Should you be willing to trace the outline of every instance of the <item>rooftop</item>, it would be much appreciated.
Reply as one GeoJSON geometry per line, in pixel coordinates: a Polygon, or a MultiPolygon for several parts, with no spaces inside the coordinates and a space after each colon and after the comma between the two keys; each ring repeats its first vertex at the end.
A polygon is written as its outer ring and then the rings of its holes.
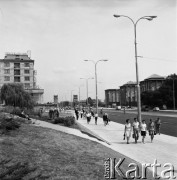
{"type": "Polygon", "coordinates": [[[156,74],[152,74],[152,75],[146,78],[145,80],[148,79],[164,79],[164,76],[161,76],[156,74]]]}

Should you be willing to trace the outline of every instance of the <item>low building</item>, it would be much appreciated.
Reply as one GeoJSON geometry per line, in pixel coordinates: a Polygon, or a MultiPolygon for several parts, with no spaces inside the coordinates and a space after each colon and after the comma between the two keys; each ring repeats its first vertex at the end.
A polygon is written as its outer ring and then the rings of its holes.
{"type": "Polygon", "coordinates": [[[137,104],[137,89],[136,82],[130,81],[125,84],[121,86],[120,87],[120,105],[123,106],[136,106],[137,104]]]}
{"type": "Polygon", "coordinates": [[[4,59],[0,59],[0,89],[4,84],[11,83],[19,83],[23,84],[25,90],[30,93],[36,103],[43,103],[43,99],[44,89],[40,89],[36,84],[36,76],[37,72],[34,69],[34,60],[33,60],[29,57],[27,53],[6,53],[4,59]]]}
{"type": "Polygon", "coordinates": [[[141,93],[147,91],[154,91],[160,88],[162,85],[165,79],[165,77],[157,75],[158,74],[154,74],[152,75],[140,82],[141,93]]]}
{"type": "Polygon", "coordinates": [[[118,105],[120,105],[120,90],[118,89],[108,89],[106,90],[105,91],[105,101],[106,107],[112,107],[118,105]]]}

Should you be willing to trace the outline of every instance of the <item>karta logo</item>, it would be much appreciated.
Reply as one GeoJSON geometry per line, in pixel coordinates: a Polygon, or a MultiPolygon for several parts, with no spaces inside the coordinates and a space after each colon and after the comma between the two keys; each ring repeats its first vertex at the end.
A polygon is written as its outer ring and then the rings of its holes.
{"type": "Polygon", "coordinates": [[[127,168],[129,170],[123,170],[122,166],[125,159],[126,158],[121,159],[120,157],[117,163],[116,162],[116,158],[108,158],[107,160],[106,158],[104,163],[105,169],[105,173],[104,175],[105,179],[116,179],[116,173],[120,176],[121,176],[125,179],[147,179],[147,167],[152,168],[152,177],[155,179],[161,179],[159,178],[168,179],[173,179],[177,178],[174,175],[174,166],[170,163],[166,163],[162,166],[161,164],[157,163],[157,159],[154,160],[153,164],[149,163],[143,163],[139,165],[135,163],[130,163],[127,168]],[[161,171],[160,176],[157,173],[157,168],[160,167],[166,168],[165,170],[161,171]],[[140,175],[140,168],[142,169],[140,175]]]}

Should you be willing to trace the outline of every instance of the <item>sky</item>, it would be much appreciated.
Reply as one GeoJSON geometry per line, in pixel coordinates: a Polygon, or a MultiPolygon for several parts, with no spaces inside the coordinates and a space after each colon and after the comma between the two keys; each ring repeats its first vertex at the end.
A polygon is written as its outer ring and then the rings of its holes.
{"type": "MultiPolygon", "coordinates": [[[[98,60],[107,59],[107,62],[99,62],[97,65],[98,87],[98,98],[104,100],[104,89],[118,88],[122,85],[129,81],[136,81],[136,77],[134,39],[134,28],[132,23],[129,19],[124,17],[114,19],[113,15],[117,14],[129,16],[135,21],[143,16],[156,15],[157,17],[152,22],[144,19],[140,20],[137,25],[137,49],[138,55],[143,57],[138,58],[139,80],[141,81],[153,74],[157,74],[162,76],[166,76],[177,72],[177,23],[176,0],[78,0],[0,0],[0,59],[4,58],[5,52],[19,52],[23,53],[31,50],[31,58],[35,60],[35,68],[37,71],[37,82],[40,88],[44,88],[44,102],[53,102],[53,95],[59,95],[59,100],[71,100],[71,94],[79,94],[79,86],[80,88],[80,96],[81,100],[86,99],[86,80],[79,78],[90,78],[95,77],[95,69],[94,63],[90,61],[86,62],[83,60],[91,60],[97,62],[98,60]]],[[[95,80],[91,78],[88,82],[88,89],[89,97],[95,99],[95,80]]]]}

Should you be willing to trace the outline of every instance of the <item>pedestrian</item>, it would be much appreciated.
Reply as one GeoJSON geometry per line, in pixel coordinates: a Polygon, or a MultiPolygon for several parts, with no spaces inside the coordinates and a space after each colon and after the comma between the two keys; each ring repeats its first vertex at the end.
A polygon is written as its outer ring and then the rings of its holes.
{"type": "Polygon", "coordinates": [[[90,112],[87,112],[86,114],[87,120],[87,124],[89,124],[91,119],[91,115],[90,112]]]}
{"type": "Polygon", "coordinates": [[[105,113],[103,115],[103,120],[105,127],[108,123],[108,115],[109,114],[105,113]]]}
{"type": "Polygon", "coordinates": [[[108,115],[109,114],[105,113],[106,115],[106,125],[109,125],[109,122],[108,124],[109,120],[108,115]]]}
{"type": "Polygon", "coordinates": [[[142,120],[142,122],[140,126],[141,128],[142,144],[143,142],[145,144],[144,140],[145,140],[146,133],[147,129],[147,124],[146,126],[145,120],[142,120]]]}
{"type": "Polygon", "coordinates": [[[132,127],[129,119],[126,119],[126,122],[124,132],[124,137],[126,138],[127,142],[128,145],[129,143],[129,142],[131,135],[132,127]]]}
{"type": "Polygon", "coordinates": [[[126,112],[126,110],[124,106],[124,115],[126,112]]]}
{"type": "Polygon", "coordinates": [[[91,114],[94,119],[94,114],[93,110],[91,110],[91,114]]]}
{"type": "Polygon", "coordinates": [[[103,122],[106,127],[106,116],[104,112],[103,117],[103,122]]]}
{"type": "Polygon", "coordinates": [[[95,125],[97,125],[98,114],[96,112],[94,118],[95,116],[95,125]]]}
{"type": "Polygon", "coordinates": [[[101,114],[103,114],[103,108],[101,108],[100,113],[101,114]]]}
{"type": "Polygon", "coordinates": [[[81,119],[83,115],[83,111],[81,109],[80,113],[81,119]]]}
{"type": "Polygon", "coordinates": [[[54,118],[57,117],[58,119],[59,115],[59,112],[57,108],[55,108],[53,112],[54,116],[54,118]]]}
{"type": "Polygon", "coordinates": [[[155,129],[156,133],[158,133],[160,135],[161,121],[159,117],[158,117],[156,121],[155,122],[155,129]]]}
{"type": "Polygon", "coordinates": [[[52,119],[53,119],[54,115],[54,112],[52,107],[49,111],[49,118],[52,119]]]}
{"type": "Polygon", "coordinates": [[[75,109],[76,120],[77,118],[77,121],[79,117],[79,113],[78,109],[75,109]]]}
{"type": "Polygon", "coordinates": [[[137,143],[137,141],[139,138],[139,121],[138,123],[137,118],[134,118],[134,121],[132,125],[133,129],[133,136],[135,140],[135,143],[137,143]]]}
{"type": "Polygon", "coordinates": [[[155,130],[155,125],[153,121],[152,120],[151,118],[150,121],[148,125],[149,135],[151,138],[151,144],[153,142],[155,130]]]}

